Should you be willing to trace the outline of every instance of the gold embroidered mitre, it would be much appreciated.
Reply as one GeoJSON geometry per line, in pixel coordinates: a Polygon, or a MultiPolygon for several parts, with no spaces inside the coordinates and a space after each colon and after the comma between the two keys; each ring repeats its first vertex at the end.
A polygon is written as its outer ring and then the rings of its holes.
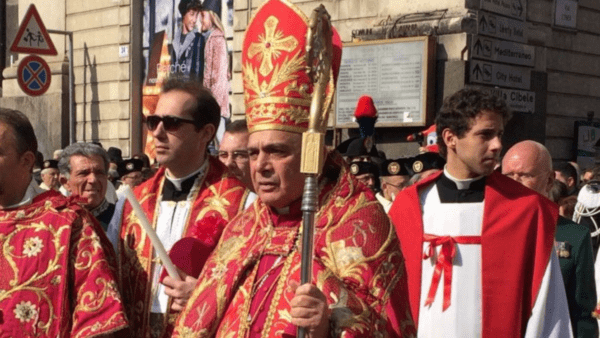
{"type": "MultiPolygon", "coordinates": [[[[247,124],[250,132],[265,130],[280,130],[301,133],[308,129],[309,115],[313,85],[306,72],[306,38],[309,20],[301,10],[286,0],[269,0],[257,10],[248,27],[244,39],[242,56],[244,92],[247,124]]],[[[334,74],[339,68],[339,59],[341,59],[341,41],[337,35],[334,39],[338,41],[339,56],[334,64],[334,74]]],[[[326,102],[330,103],[334,92],[334,81],[331,79],[327,94],[326,102]]]]}

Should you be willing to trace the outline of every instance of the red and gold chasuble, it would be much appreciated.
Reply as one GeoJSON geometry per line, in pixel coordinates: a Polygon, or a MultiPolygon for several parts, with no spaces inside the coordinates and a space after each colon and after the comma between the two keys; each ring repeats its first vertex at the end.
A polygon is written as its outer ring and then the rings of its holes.
{"type": "MultiPolygon", "coordinates": [[[[557,206],[553,203],[517,182],[495,172],[486,178],[482,232],[480,238],[467,240],[468,244],[481,245],[482,265],[482,337],[516,337],[524,335],[552,252],[558,214],[557,206]]],[[[418,328],[419,308],[421,293],[421,283],[433,283],[422,280],[423,240],[431,241],[423,231],[422,208],[419,197],[420,190],[435,182],[442,172],[440,172],[402,191],[397,197],[389,213],[397,232],[406,262],[411,310],[418,328]]],[[[437,292],[442,292],[443,280],[438,287],[437,292]]],[[[445,273],[453,267],[445,266],[445,273]]],[[[443,236],[432,240],[444,240],[443,236]]]]}
{"type": "MultiPolygon", "coordinates": [[[[153,260],[154,252],[151,242],[139,222],[129,203],[125,203],[119,242],[119,263],[121,283],[124,299],[127,306],[127,313],[133,333],[135,337],[149,337],[149,317],[153,298],[152,281],[153,271],[155,264],[153,260]]],[[[204,176],[195,184],[190,193],[195,195],[188,200],[193,200],[182,238],[204,232],[198,227],[210,227],[216,223],[220,227],[228,222],[243,210],[244,204],[248,191],[240,181],[236,179],[219,160],[209,156],[209,163],[204,176]]],[[[161,168],[157,174],[134,190],[135,195],[155,230],[158,217],[157,208],[159,208],[165,176],[165,169],[161,168]]],[[[216,231],[207,228],[205,232],[213,237],[215,247],[222,230],[216,231]]],[[[175,314],[170,313],[164,326],[168,332],[175,319],[175,314]]]]}
{"type": "MultiPolygon", "coordinates": [[[[330,319],[335,336],[353,337],[394,336],[413,336],[414,326],[407,301],[406,273],[397,238],[388,218],[372,193],[349,174],[347,166],[342,166],[339,181],[324,185],[321,194],[321,207],[316,217],[315,254],[313,265],[313,282],[326,296],[332,312],[330,319]]],[[[192,297],[178,319],[174,337],[245,337],[249,336],[278,337],[295,336],[295,327],[291,325],[290,302],[294,296],[289,282],[300,280],[300,229],[301,217],[292,220],[272,215],[273,211],[258,199],[252,206],[228,225],[217,247],[207,262],[192,297]],[[259,270],[264,258],[280,275],[272,281],[263,267],[259,270]],[[261,299],[267,297],[268,301],[253,301],[254,297],[261,299]]]]}
{"type": "Polygon", "coordinates": [[[102,229],[90,214],[73,201],[54,191],[49,191],[36,196],[30,205],[0,211],[0,243],[2,250],[0,258],[0,337],[93,337],[119,331],[127,326],[124,307],[117,289],[114,252],[102,229]]]}

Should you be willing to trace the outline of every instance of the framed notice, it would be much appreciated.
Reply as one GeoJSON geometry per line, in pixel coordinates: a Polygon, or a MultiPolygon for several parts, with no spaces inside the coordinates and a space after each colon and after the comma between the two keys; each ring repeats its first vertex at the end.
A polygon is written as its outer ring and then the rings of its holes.
{"type": "Polygon", "coordinates": [[[425,126],[430,108],[428,97],[429,90],[432,86],[432,81],[435,41],[427,37],[416,37],[344,44],[340,71],[337,83],[335,121],[335,128],[354,128],[358,125],[353,120],[353,114],[359,97],[363,95],[370,95],[373,99],[378,111],[377,127],[425,126]]]}
{"type": "Polygon", "coordinates": [[[599,162],[600,158],[598,151],[600,148],[600,123],[587,121],[575,121],[575,135],[577,142],[575,146],[577,155],[576,162],[583,168],[588,168],[594,166],[599,162]]]}

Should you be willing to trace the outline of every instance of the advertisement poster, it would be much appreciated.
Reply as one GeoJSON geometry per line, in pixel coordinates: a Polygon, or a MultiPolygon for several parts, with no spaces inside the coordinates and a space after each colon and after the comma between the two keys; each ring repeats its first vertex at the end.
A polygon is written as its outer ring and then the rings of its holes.
{"type": "MultiPolygon", "coordinates": [[[[201,81],[211,92],[221,107],[222,120],[230,118],[230,105],[229,101],[231,73],[230,56],[232,37],[233,13],[233,0],[145,0],[143,26],[143,51],[145,67],[145,79],[142,94],[144,117],[154,113],[162,85],[170,77],[187,78],[201,81]]],[[[144,152],[152,159],[156,156],[153,147],[152,133],[146,130],[143,134],[144,152]]]]}

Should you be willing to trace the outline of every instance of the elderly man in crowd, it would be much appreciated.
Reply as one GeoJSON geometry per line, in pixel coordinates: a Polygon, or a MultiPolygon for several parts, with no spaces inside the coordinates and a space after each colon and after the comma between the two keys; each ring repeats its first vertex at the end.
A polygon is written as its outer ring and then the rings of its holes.
{"type": "Polygon", "coordinates": [[[47,190],[59,190],[60,186],[59,178],[58,161],[50,159],[52,160],[45,160],[42,165],[41,174],[42,183],[40,184],[40,188],[47,190]]]}
{"type": "Polygon", "coordinates": [[[109,160],[107,152],[101,147],[92,143],[74,143],[63,150],[58,165],[61,175],[60,180],[63,185],[70,195],[82,197],[84,207],[93,214],[102,226],[102,228],[106,231],[115,209],[115,204],[111,203],[106,199],[106,195],[108,180],[108,174],[109,160]]]}
{"type": "MultiPolygon", "coordinates": [[[[596,288],[594,282],[594,260],[592,252],[590,233],[587,227],[573,222],[561,216],[557,225],[555,246],[559,259],[568,301],[570,315],[573,332],[575,337],[598,337],[598,324],[596,319],[591,316],[596,304],[596,288]]],[[[516,144],[508,150],[502,161],[502,173],[544,196],[548,196],[554,182],[554,173],[552,169],[552,160],[549,152],[543,145],[534,141],[523,141],[516,144]]]]}

